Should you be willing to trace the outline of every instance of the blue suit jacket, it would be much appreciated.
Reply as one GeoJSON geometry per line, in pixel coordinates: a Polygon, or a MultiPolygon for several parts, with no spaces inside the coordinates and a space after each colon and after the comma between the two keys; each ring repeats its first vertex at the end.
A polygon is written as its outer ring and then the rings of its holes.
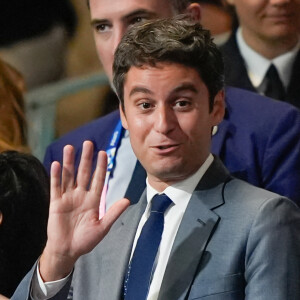
{"type": "MultiPolygon", "coordinates": [[[[270,99],[248,91],[230,87],[226,89],[226,114],[224,120],[218,127],[218,131],[212,138],[212,152],[220,157],[225,165],[233,175],[255,185],[288,197],[300,205],[300,111],[288,104],[270,99]]],[[[96,150],[105,150],[109,142],[113,131],[119,119],[119,112],[116,111],[71,132],[49,146],[46,152],[44,163],[48,171],[53,160],[62,161],[63,147],[67,144],[72,144],[76,150],[75,160],[78,167],[83,140],[90,140],[94,143],[96,150]]],[[[93,158],[95,163],[96,151],[93,158]]],[[[138,199],[140,195],[136,195],[138,199]]]]}

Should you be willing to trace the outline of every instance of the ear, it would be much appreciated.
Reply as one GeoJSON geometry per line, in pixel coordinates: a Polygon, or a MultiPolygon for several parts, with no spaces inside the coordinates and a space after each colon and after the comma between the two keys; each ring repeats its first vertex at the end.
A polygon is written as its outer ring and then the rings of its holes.
{"type": "Polygon", "coordinates": [[[122,125],[127,131],[128,127],[127,121],[126,117],[125,112],[124,112],[121,104],[119,104],[120,117],[121,119],[122,125]]]}
{"type": "Polygon", "coordinates": [[[223,89],[219,91],[215,97],[214,102],[214,106],[212,112],[211,111],[212,116],[212,120],[213,124],[211,125],[215,126],[219,124],[223,120],[225,113],[225,93],[223,89]]]}
{"type": "Polygon", "coordinates": [[[191,18],[195,21],[200,22],[201,18],[201,5],[200,7],[199,3],[190,3],[187,8],[186,11],[187,14],[191,16],[191,18]]]}
{"type": "Polygon", "coordinates": [[[0,226],[2,224],[3,220],[3,214],[0,210],[0,226]]]}

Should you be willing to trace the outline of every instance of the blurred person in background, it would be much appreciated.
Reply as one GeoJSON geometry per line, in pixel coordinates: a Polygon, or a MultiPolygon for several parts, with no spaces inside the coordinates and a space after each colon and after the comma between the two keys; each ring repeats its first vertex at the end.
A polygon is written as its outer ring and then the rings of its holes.
{"type": "Polygon", "coordinates": [[[49,202],[49,180],[43,166],[38,159],[31,155],[13,151],[0,152],[0,267],[0,294],[7,297],[11,297],[18,284],[27,272],[30,270],[31,266],[41,253],[45,245],[47,234],[46,230],[47,225],[49,202]]]}
{"type": "Polygon", "coordinates": [[[64,74],[65,68],[65,56],[67,48],[67,43],[69,39],[74,33],[77,19],[72,4],[67,0],[27,0],[23,1],[17,0],[2,0],[0,24],[0,56],[20,71],[24,75],[26,86],[30,89],[54,81],[61,79],[64,74]]]}
{"type": "Polygon", "coordinates": [[[280,100],[286,101],[300,108],[300,35],[299,31],[300,25],[300,0],[259,0],[255,1],[251,0],[227,0],[228,3],[234,7],[240,25],[221,49],[223,51],[225,66],[225,79],[227,84],[233,86],[250,90],[280,100]]]}
{"type": "Polygon", "coordinates": [[[2,60],[0,58],[0,130],[0,152],[7,150],[11,150],[28,151],[26,136],[27,136],[27,128],[24,110],[24,99],[23,94],[25,90],[25,87],[22,75],[14,68],[2,60]]]}
{"type": "Polygon", "coordinates": [[[223,0],[199,0],[197,1],[201,6],[202,11],[201,16],[201,22],[202,26],[210,31],[214,39],[214,43],[220,46],[226,42],[230,36],[233,24],[233,17],[230,11],[226,5],[225,7],[223,0]]]}

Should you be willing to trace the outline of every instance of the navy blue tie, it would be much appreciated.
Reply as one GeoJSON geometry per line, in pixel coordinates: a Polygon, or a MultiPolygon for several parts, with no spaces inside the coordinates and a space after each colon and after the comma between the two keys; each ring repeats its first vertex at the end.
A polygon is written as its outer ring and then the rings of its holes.
{"type": "Polygon", "coordinates": [[[130,263],[125,277],[124,288],[124,300],[145,300],[148,294],[149,289],[153,273],[153,268],[155,260],[160,243],[164,225],[164,213],[172,202],[164,193],[160,195],[155,195],[152,200],[151,212],[149,217],[143,227],[130,263]]]}

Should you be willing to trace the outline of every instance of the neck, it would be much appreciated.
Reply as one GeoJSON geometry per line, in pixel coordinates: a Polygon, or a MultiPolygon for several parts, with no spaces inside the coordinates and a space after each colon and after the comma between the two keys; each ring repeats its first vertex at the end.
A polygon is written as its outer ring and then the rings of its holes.
{"type": "Polygon", "coordinates": [[[243,28],[242,29],[242,35],[245,41],[248,45],[250,47],[255,51],[267,59],[271,60],[293,49],[297,44],[299,40],[299,36],[295,35],[291,36],[286,36],[283,38],[271,39],[267,40],[266,38],[255,35],[255,36],[243,28]]]}
{"type": "Polygon", "coordinates": [[[156,176],[152,174],[152,175],[148,173],[147,172],[148,182],[154,189],[160,193],[164,191],[167,187],[175,184],[184,180],[188,178],[194,174],[199,170],[200,166],[199,166],[187,173],[178,175],[178,174],[170,176],[166,176],[166,174],[162,175],[164,176],[156,176]]]}
{"type": "Polygon", "coordinates": [[[164,179],[162,180],[158,178],[152,177],[152,176],[148,174],[148,182],[156,191],[160,193],[164,191],[167,187],[172,185],[180,181],[182,180],[166,180],[164,179]]]}

